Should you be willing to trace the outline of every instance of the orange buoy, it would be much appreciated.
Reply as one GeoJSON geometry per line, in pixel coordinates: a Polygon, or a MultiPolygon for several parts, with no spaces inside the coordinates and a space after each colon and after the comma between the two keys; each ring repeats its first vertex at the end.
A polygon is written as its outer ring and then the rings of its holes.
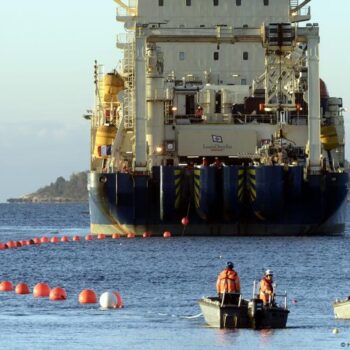
{"type": "Polygon", "coordinates": [[[88,233],[85,237],[86,242],[87,241],[89,241],[93,240],[93,235],[89,234],[88,233]]]}
{"type": "Polygon", "coordinates": [[[79,297],[79,303],[81,304],[85,304],[96,303],[97,301],[96,293],[92,290],[88,289],[84,289],[84,290],[80,292],[79,297]]]}
{"type": "Polygon", "coordinates": [[[0,292],[4,292],[13,291],[13,286],[11,282],[9,281],[2,281],[0,284],[0,292]]]}
{"type": "Polygon", "coordinates": [[[102,233],[100,233],[99,235],[98,233],[97,239],[100,240],[104,240],[106,237],[106,235],[102,233]]]}
{"type": "Polygon", "coordinates": [[[163,237],[166,238],[170,238],[172,236],[171,232],[167,231],[166,230],[163,234],[163,237]]]}
{"type": "Polygon", "coordinates": [[[51,290],[49,295],[49,299],[53,301],[64,300],[68,299],[67,298],[67,294],[64,288],[56,287],[52,289],[51,290]]]}
{"type": "Polygon", "coordinates": [[[21,240],[19,241],[21,244],[21,246],[26,246],[27,244],[26,245],[26,240],[21,240]]]}
{"type": "Polygon", "coordinates": [[[42,238],[41,236],[40,242],[43,243],[49,243],[49,239],[45,236],[43,236],[42,238]]]}
{"type": "Polygon", "coordinates": [[[39,238],[37,237],[33,238],[34,245],[35,244],[40,244],[41,242],[39,238]]]}
{"type": "Polygon", "coordinates": [[[68,242],[69,240],[68,236],[64,235],[63,237],[62,235],[61,242],[68,242]]]}
{"type": "Polygon", "coordinates": [[[74,235],[72,239],[74,241],[80,241],[80,237],[78,235],[74,235]]]}
{"type": "Polygon", "coordinates": [[[22,243],[20,241],[16,241],[16,243],[15,241],[16,247],[22,247],[22,243]]]}
{"type": "Polygon", "coordinates": [[[127,238],[135,238],[135,234],[133,233],[128,233],[127,236],[127,238]]]}
{"type": "Polygon", "coordinates": [[[56,236],[53,236],[50,240],[51,243],[57,243],[61,240],[56,236]]]}
{"type": "Polygon", "coordinates": [[[18,247],[17,246],[17,245],[15,241],[9,241],[6,243],[9,249],[14,248],[18,247]]]}
{"type": "Polygon", "coordinates": [[[27,284],[25,283],[20,283],[16,285],[15,290],[16,294],[22,294],[20,295],[29,294],[30,292],[30,290],[27,284]]]}
{"type": "Polygon", "coordinates": [[[187,226],[189,223],[189,219],[186,215],[186,217],[183,217],[181,221],[182,225],[187,226]]]}
{"type": "Polygon", "coordinates": [[[33,245],[34,244],[34,240],[32,239],[31,239],[27,241],[28,243],[26,244],[30,245],[33,245]]]}
{"type": "Polygon", "coordinates": [[[151,237],[151,233],[146,231],[146,232],[143,233],[142,237],[145,238],[150,238],[151,237]]]}
{"type": "Polygon", "coordinates": [[[115,232],[112,236],[112,239],[120,239],[120,234],[116,233],[115,232]]]}
{"type": "Polygon", "coordinates": [[[124,307],[122,298],[119,292],[115,291],[112,293],[116,296],[117,302],[117,303],[115,307],[116,308],[122,308],[124,307]]]}
{"type": "Polygon", "coordinates": [[[5,246],[5,244],[4,243],[0,243],[0,250],[6,249],[5,246]]]}
{"type": "Polygon", "coordinates": [[[48,297],[50,293],[50,288],[48,284],[44,283],[39,283],[35,285],[33,291],[33,296],[37,298],[42,297],[48,297]]]}

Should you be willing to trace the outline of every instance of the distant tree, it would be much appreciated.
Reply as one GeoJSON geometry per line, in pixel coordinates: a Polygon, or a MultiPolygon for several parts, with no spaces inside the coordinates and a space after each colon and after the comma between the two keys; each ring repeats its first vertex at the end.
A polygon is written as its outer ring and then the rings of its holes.
{"type": "Polygon", "coordinates": [[[58,177],[54,183],[50,183],[50,185],[43,187],[39,189],[35,192],[25,197],[33,197],[47,199],[66,201],[87,201],[88,196],[87,191],[87,171],[83,172],[73,173],[68,181],[63,178],[62,176],[58,177]]]}

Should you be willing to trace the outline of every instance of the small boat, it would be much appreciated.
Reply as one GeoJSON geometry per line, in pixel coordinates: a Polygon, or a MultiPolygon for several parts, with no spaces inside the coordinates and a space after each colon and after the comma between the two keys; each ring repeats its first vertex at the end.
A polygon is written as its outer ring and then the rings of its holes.
{"type": "Polygon", "coordinates": [[[336,300],[333,304],[335,318],[340,319],[350,319],[350,300],[349,298],[345,300],[336,300]]]}
{"type": "Polygon", "coordinates": [[[221,301],[218,297],[204,297],[198,301],[205,320],[209,326],[219,328],[227,328],[231,329],[238,328],[267,329],[284,328],[286,327],[289,311],[287,307],[287,294],[274,296],[284,296],[284,306],[279,306],[274,302],[264,305],[262,300],[257,298],[255,291],[255,284],[254,282],[253,298],[249,300],[243,299],[240,294],[232,295],[225,295],[221,301]]]}

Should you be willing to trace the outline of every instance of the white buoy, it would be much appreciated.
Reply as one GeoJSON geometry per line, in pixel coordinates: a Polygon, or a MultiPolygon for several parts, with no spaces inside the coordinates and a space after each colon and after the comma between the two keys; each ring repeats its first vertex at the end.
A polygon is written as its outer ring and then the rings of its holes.
{"type": "Polygon", "coordinates": [[[340,332],[339,328],[334,328],[333,330],[333,334],[338,334],[340,332]]]}
{"type": "Polygon", "coordinates": [[[103,309],[114,308],[115,308],[117,304],[117,299],[115,295],[111,292],[105,292],[100,296],[99,303],[100,301],[100,305],[103,309]]]}

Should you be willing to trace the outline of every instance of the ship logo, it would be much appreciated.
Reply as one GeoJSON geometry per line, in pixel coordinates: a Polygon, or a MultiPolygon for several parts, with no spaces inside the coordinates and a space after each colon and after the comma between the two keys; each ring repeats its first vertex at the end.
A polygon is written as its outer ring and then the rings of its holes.
{"type": "Polygon", "coordinates": [[[223,139],[222,136],[216,135],[212,135],[212,141],[215,143],[223,143],[223,139]]]}

